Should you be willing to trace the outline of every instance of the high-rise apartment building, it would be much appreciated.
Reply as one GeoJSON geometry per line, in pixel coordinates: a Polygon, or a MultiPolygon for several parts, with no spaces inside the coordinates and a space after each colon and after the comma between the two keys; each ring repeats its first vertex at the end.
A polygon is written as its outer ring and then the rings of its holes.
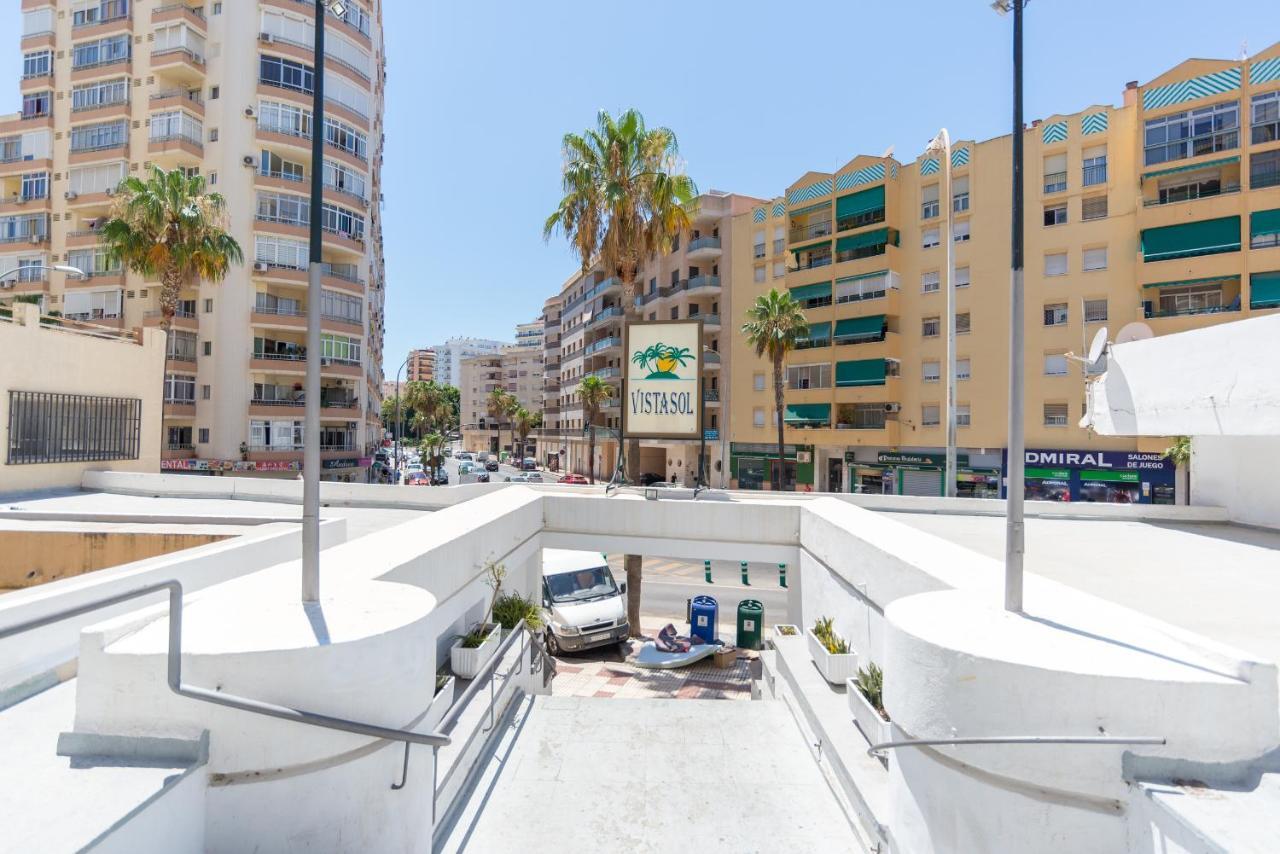
{"type": "MultiPolygon", "coordinates": [[[[1148,83],[1127,85],[1121,106],[1098,105],[1034,122],[1025,129],[1025,291],[1025,408],[1028,497],[1056,500],[1173,503],[1174,471],[1160,452],[1169,442],[1094,436],[1081,427],[1088,368],[1070,355],[1084,353],[1097,330],[1161,335],[1280,308],[1280,44],[1246,60],[1188,60],[1148,83]]],[[[986,140],[957,139],[951,148],[951,199],[946,198],[943,156],[928,150],[907,164],[888,157],[858,156],[835,172],[806,172],[778,198],[734,220],[734,300],[741,309],[771,287],[785,287],[805,307],[809,333],[786,361],[786,480],[800,489],[940,495],[945,444],[946,240],[954,250],[959,495],[1000,496],[1007,442],[1011,181],[1011,137],[986,140]]],[[[767,488],[777,439],[771,369],[735,334],[732,484],[745,488],[767,488]]]]}
{"type": "Polygon", "coordinates": [[[324,477],[363,481],[379,429],[384,273],[379,205],[385,75],[380,0],[346,0],[344,16],[326,19],[325,127],[312,127],[313,4],[288,0],[173,3],[154,0],[23,0],[23,113],[0,123],[0,268],[58,262],[80,267],[90,275],[82,282],[33,270],[7,292],[41,297],[44,310],[120,329],[159,324],[159,284],[111,265],[97,230],[108,216],[117,184],[127,176],[144,177],[150,165],[198,173],[227,200],[231,231],[247,259],[219,283],[193,282],[183,291],[167,346],[162,467],[169,470],[283,474],[301,469],[309,222],[312,215],[323,217],[323,322],[321,440],[324,477]],[[312,169],[324,170],[324,209],[311,212],[308,193],[312,169]],[[324,133],[324,162],[312,162],[311,135],[324,133]]]}
{"type": "MultiPolygon", "coordinates": [[[[498,353],[462,359],[460,397],[460,420],[464,449],[474,451],[489,451],[512,450],[511,420],[508,416],[491,414],[489,410],[489,396],[494,390],[501,389],[512,395],[520,406],[533,413],[542,412],[544,391],[544,354],[541,347],[518,347],[507,345],[498,353]]],[[[525,456],[524,449],[518,449],[518,456],[525,456]]],[[[536,435],[531,433],[529,438],[531,445],[536,435]]]]}
{"type": "Polygon", "coordinates": [[[431,382],[436,378],[435,366],[437,357],[435,351],[431,349],[415,349],[410,352],[406,361],[406,373],[407,381],[431,382]]]}
{"type": "Polygon", "coordinates": [[[497,340],[463,337],[449,338],[444,344],[430,348],[436,353],[435,371],[437,384],[458,387],[461,391],[461,360],[471,357],[498,353],[502,348],[511,345],[497,340]]]}
{"type": "Polygon", "coordinates": [[[537,320],[526,323],[518,324],[515,329],[515,347],[526,347],[541,348],[543,343],[543,320],[539,317],[537,320]]]}

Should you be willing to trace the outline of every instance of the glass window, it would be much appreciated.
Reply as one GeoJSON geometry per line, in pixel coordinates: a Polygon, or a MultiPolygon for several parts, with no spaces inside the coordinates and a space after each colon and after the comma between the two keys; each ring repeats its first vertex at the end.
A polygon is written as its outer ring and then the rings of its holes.
{"type": "Polygon", "coordinates": [[[1057,303],[1053,304],[1045,304],[1043,312],[1045,326],[1051,326],[1066,325],[1068,321],[1068,307],[1066,303],[1057,303]]]}
{"type": "Polygon", "coordinates": [[[322,227],[326,230],[356,240],[363,240],[365,222],[363,216],[353,211],[329,203],[325,203],[322,210],[322,227]]]}
{"type": "Polygon", "coordinates": [[[166,374],[165,381],[165,402],[170,403],[195,403],[195,377],[181,374],[166,374]]]}
{"type": "Polygon", "coordinates": [[[967,380],[971,378],[971,360],[968,358],[959,358],[956,362],[956,376],[957,380],[967,380]]]}
{"type": "Polygon", "coordinates": [[[968,334],[971,330],[971,315],[967,312],[955,314],[955,326],[957,334],[968,334]]]}
{"type": "Polygon", "coordinates": [[[956,289],[969,287],[971,282],[970,277],[970,268],[966,266],[955,268],[955,285],[956,289]]]}
{"type": "Polygon", "coordinates": [[[758,266],[753,269],[753,281],[757,283],[762,283],[766,281],[766,268],[762,266],[758,266]]]}
{"type": "Polygon", "coordinates": [[[954,222],[952,229],[954,242],[968,242],[970,239],[970,223],[968,219],[954,222]]]}
{"type": "Polygon", "coordinates": [[[923,188],[921,202],[921,219],[929,219],[938,217],[940,213],[939,198],[939,184],[933,184],[923,188]]]}
{"type": "Polygon", "coordinates": [[[23,77],[28,78],[44,76],[51,74],[52,51],[48,50],[43,50],[23,55],[23,77]]]}
{"type": "Polygon", "coordinates": [[[1086,299],[1084,302],[1084,319],[1086,323],[1104,322],[1108,320],[1108,301],[1105,299],[1086,299]]]}
{"type": "Polygon", "coordinates": [[[1059,276],[1068,274],[1068,255],[1064,252],[1059,253],[1047,253],[1044,257],[1044,276],[1059,276]]]}
{"type": "Polygon", "coordinates": [[[1250,158],[1250,189],[1255,189],[1280,185],[1280,148],[1269,151],[1252,154],[1250,158]]]}
{"type": "Polygon", "coordinates": [[[926,361],[922,363],[922,377],[924,382],[937,382],[940,378],[940,362],[936,361],[926,361]]]}
{"type": "Polygon", "coordinates": [[[48,197],[49,175],[45,172],[24,174],[21,179],[20,198],[24,200],[42,199],[48,197]]]}
{"type": "Polygon", "coordinates": [[[1044,426],[1067,426],[1069,417],[1068,404],[1064,403],[1045,403],[1043,407],[1044,426]]]}
{"type": "Polygon", "coordinates": [[[97,150],[122,146],[127,142],[128,121],[122,120],[113,122],[84,126],[72,127],[70,134],[70,151],[82,151],[97,150]]]}
{"type": "Polygon", "coordinates": [[[1052,226],[1064,224],[1068,221],[1067,216],[1067,206],[1064,202],[1059,204],[1051,205],[1044,208],[1043,224],[1046,226],[1052,226]]]}
{"type": "Polygon", "coordinates": [[[21,114],[23,118],[32,118],[50,115],[50,111],[52,96],[52,92],[37,92],[23,94],[21,114]]]}
{"type": "Polygon", "coordinates": [[[1081,202],[1081,217],[1084,221],[1105,218],[1108,214],[1108,197],[1105,195],[1084,197],[1081,202]]]}
{"type": "Polygon", "coordinates": [[[311,137],[312,115],[310,111],[294,105],[260,100],[258,114],[258,127],[262,130],[294,136],[307,138],[311,137]]]}
{"type": "Polygon", "coordinates": [[[121,34],[90,42],[74,45],[72,51],[73,69],[78,69],[128,60],[131,55],[131,42],[128,34],[121,34]]]}
{"type": "Polygon", "coordinates": [[[326,143],[351,154],[362,161],[368,161],[367,142],[366,135],[347,124],[336,119],[326,117],[325,121],[326,143]]]}
{"type": "Polygon", "coordinates": [[[938,426],[940,423],[940,405],[936,404],[923,404],[921,408],[921,420],[922,426],[938,426]]]}
{"type": "Polygon", "coordinates": [[[758,392],[765,390],[765,373],[755,373],[753,376],[753,389],[758,392]]]}
{"type": "Polygon", "coordinates": [[[1050,376],[1059,376],[1068,374],[1068,365],[1066,356],[1061,354],[1046,354],[1044,358],[1044,374],[1050,376]]]}
{"type": "Polygon", "coordinates": [[[1065,153],[1046,156],[1043,161],[1044,193],[1047,194],[1065,191],[1067,187],[1067,157],[1065,153]]]}
{"type": "Polygon", "coordinates": [[[1106,269],[1108,265],[1108,251],[1107,247],[1084,249],[1082,267],[1084,271],[1092,271],[1106,269]]]}
{"type": "Polygon", "coordinates": [[[926,272],[922,276],[922,292],[927,293],[936,292],[940,290],[940,277],[941,275],[939,271],[926,272]]]}
{"type": "Polygon", "coordinates": [[[314,70],[309,66],[302,63],[264,54],[260,59],[260,82],[309,94],[314,91],[314,70]]]}
{"type": "Polygon", "coordinates": [[[792,389],[831,388],[831,364],[819,364],[817,365],[789,366],[787,370],[787,387],[792,389]]]}
{"type": "Polygon", "coordinates": [[[954,179],[952,183],[953,211],[957,213],[961,213],[969,210],[970,204],[970,185],[968,176],[962,176],[954,179]]]}
{"type": "Polygon", "coordinates": [[[955,414],[957,427],[967,427],[971,426],[971,412],[970,405],[966,403],[956,404],[955,414]]]}
{"type": "Polygon", "coordinates": [[[1107,178],[1107,159],[1105,146],[1098,146],[1084,150],[1083,154],[1082,185],[1087,186],[1106,183],[1107,178]]]}
{"type": "Polygon", "coordinates": [[[1144,162],[1147,166],[1237,148],[1239,144],[1239,102],[1231,101],[1194,110],[1176,113],[1146,122],[1144,137],[1144,162]]]}
{"type": "Polygon", "coordinates": [[[102,81],[74,87],[72,91],[72,111],[79,111],[128,102],[129,85],[126,77],[121,79],[102,81]]]}
{"type": "Polygon", "coordinates": [[[935,247],[940,244],[940,230],[936,227],[927,228],[922,231],[921,245],[924,249],[935,247]]]}
{"type": "Polygon", "coordinates": [[[922,336],[927,338],[940,336],[940,319],[936,316],[922,319],[922,336]]]}
{"type": "Polygon", "coordinates": [[[1263,94],[1254,96],[1251,103],[1252,113],[1252,144],[1261,144],[1280,140],[1280,89],[1263,94]]]}

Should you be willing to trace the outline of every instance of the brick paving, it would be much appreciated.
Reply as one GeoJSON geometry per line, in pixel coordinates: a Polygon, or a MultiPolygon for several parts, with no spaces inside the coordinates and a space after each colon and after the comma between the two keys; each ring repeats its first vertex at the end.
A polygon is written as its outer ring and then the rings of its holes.
{"type": "MultiPolygon", "coordinates": [[[[740,649],[732,667],[718,668],[710,657],[687,667],[666,670],[642,668],[634,664],[634,656],[638,654],[644,642],[633,638],[624,655],[616,645],[580,653],[567,653],[557,657],[557,675],[552,685],[552,694],[557,696],[638,699],[707,699],[750,700],[750,663],[757,653],[740,649]]],[[[644,620],[641,627],[647,637],[654,637],[666,622],[644,620]]]]}

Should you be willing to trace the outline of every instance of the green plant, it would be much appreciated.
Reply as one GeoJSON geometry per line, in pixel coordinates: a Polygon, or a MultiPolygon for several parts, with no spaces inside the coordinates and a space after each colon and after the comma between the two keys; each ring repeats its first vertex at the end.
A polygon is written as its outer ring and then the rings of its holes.
{"type": "Polygon", "coordinates": [[[824,617],[816,620],[812,631],[822,645],[832,654],[848,654],[850,650],[848,642],[836,633],[832,618],[824,617]]]}
{"type": "Polygon", "coordinates": [[[858,689],[881,716],[888,720],[888,717],[883,707],[883,670],[877,665],[871,662],[866,669],[859,668],[856,680],[856,685],[858,689]]]}
{"type": "Polygon", "coordinates": [[[787,355],[809,335],[809,327],[801,306],[789,293],[771,289],[769,293],[759,296],[747,312],[747,321],[740,329],[758,358],[768,358],[772,365],[775,414],[777,434],[778,458],[777,466],[772,473],[772,489],[780,492],[785,476],[785,428],[784,363],[787,355]]]}
{"type": "Polygon", "coordinates": [[[500,597],[494,602],[493,617],[505,630],[513,629],[522,619],[530,630],[540,630],[543,625],[541,608],[533,599],[525,597],[518,593],[509,593],[500,597]]]}
{"type": "Polygon", "coordinates": [[[471,630],[460,636],[461,640],[461,646],[466,649],[471,649],[480,647],[486,639],[492,630],[492,625],[485,623],[477,623],[471,630]]]}
{"type": "Polygon", "coordinates": [[[441,672],[436,674],[435,685],[435,689],[434,693],[438,694],[452,677],[452,675],[446,672],[441,672]]]}
{"type": "Polygon", "coordinates": [[[784,636],[793,636],[799,633],[796,627],[788,624],[781,624],[777,626],[778,632],[784,636]]]}

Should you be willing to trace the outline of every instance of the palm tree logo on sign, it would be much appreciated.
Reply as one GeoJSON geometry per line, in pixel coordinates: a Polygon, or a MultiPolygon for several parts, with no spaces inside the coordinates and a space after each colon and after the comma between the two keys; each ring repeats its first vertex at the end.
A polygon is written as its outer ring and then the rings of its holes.
{"type": "Polygon", "coordinates": [[[693,357],[688,348],[671,346],[660,341],[647,348],[634,352],[630,360],[644,370],[649,371],[645,380],[676,380],[680,379],[676,369],[685,367],[693,357]]]}

